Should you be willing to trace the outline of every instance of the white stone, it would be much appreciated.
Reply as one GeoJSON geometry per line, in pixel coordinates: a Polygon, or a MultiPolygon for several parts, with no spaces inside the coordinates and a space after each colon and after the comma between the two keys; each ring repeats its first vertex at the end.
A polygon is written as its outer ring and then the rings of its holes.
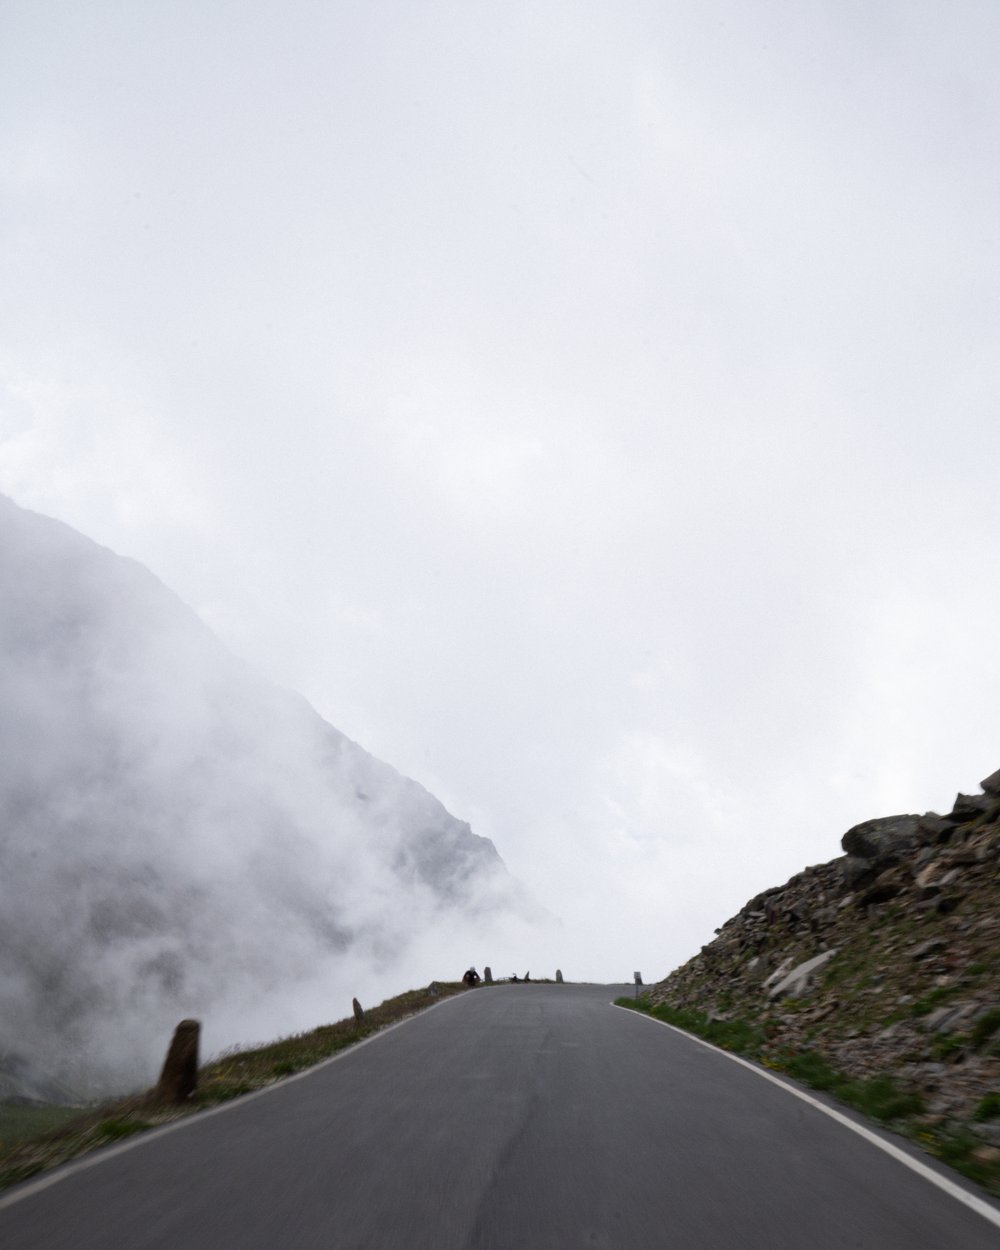
{"type": "Polygon", "coordinates": [[[810,989],[816,972],[827,964],[837,954],[837,949],[830,949],[798,965],[779,981],[768,989],[768,997],[773,1000],[786,996],[793,997],[806,992],[810,989]]]}

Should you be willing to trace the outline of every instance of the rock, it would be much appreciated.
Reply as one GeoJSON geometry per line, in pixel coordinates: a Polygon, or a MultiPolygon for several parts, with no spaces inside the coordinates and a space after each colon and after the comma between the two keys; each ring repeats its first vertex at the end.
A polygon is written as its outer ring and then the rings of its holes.
{"type": "Polygon", "coordinates": [[[913,949],[910,953],[910,957],[915,961],[919,961],[939,952],[947,947],[947,943],[944,939],[938,938],[932,938],[922,943],[913,949]]]}
{"type": "Polygon", "coordinates": [[[184,1019],[177,1026],[167,1053],[155,1093],[158,1100],[166,1103],[177,1104],[185,1102],[197,1088],[198,1059],[200,1024],[197,1020],[184,1019]]]}
{"type": "Polygon", "coordinates": [[[959,1029],[971,1024],[981,1010],[981,1005],[977,1003],[950,1003],[943,1008],[939,1008],[924,1018],[924,1028],[930,1033],[958,1033],[959,1029]]]}
{"type": "Polygon", "coordinates": [[[953,1027],[961,1015],[961,1010],[952,1004],[937,1009],[925,1017],[923,1021],[924,1027],[928,1032],[940,1032],[953,1031],[953,1027]]]}
{"type": "Polygon", "coordinates": [[[917,874],[915,879],[916,885],[920,888],[924,888],[931,884],[935,879],[941,875],[945,867],[944,861],[940,859],[936,859],[924,866],[917,874]]]}
{"type": "Polygon", "coordinates": [[[931,812],[924,815],[918,823],[916,833],[920,842],[931,845],[947,841],[954,830],[954,822],[935,813],[931,812]]]}
{"type": "Polygon", "coordinates": [[[1000,798],[1000,769],[985,779],[980,783],[982,789],[988,794],[1000,798]]]}
{"type": "Polygon", "coordinates": [[[847,855],[842,862],[842,878],[844,886],[850,891],[855,891],[873,881],[878,872],[872,860],[857,856],[847,855]]]}
{"type": "MultiPolygon", "coordinates": [[[[486,984],[493,984],[493,977],[490,965],[484,968],[484,980],[486,984]]],[[[561,975],[557,973],[557,979],[561,981],[561,975]]]]}
{"type": "Polygon", "coordinates": [[[560,969],[557,969],[555,978],[557,983],[563,984],[563,975],[560,969]]]}
{"type": "Polygon", "coordinates": [[[783,978],[792,967],[792,960],[786,957],[778,966],[763,982],[763,987],[767,989],[775,984],[783,978]]]}
{"type": "Polygon", "coordinates": [[[966,795],[959,793],[953,806],[951,815],[954,820],[963,821],[969,821],[974,820],[990,811],[996,806],[997,800],[989,795],[966,795]]]}
{"type": "Polygon", "coordinates": [[[903,890],[903,881],[897,869],[890,868],[879,875],[874,882],[858,899],[858,905],[863,907],[880,904],[897,896],[903,890]]]}
{"type": "Polygon", "coordinates": [[[353,1013],[357,1022],[362,1022],[364,1019],[364,1011],[356,997],[352,999],[353,1013]]]}
{"type": "Polygon", "coordinates": [[[798,997],[810,991],[814,984],[816,975],[837,953],[835,949],[831,949],[799,964],[768,989],[768,996],[773,1002],[785,997],[798,997]]]}
{"type": "Polygon", "coordinates": [[[878,862],[895,861],[903,851],[914,849],[918,842],[917,829],[923,817],[910,814],[878,818],[866,821],[853,827],[844,834],[841,840],[842,849],[850,855],[878,862]]]}

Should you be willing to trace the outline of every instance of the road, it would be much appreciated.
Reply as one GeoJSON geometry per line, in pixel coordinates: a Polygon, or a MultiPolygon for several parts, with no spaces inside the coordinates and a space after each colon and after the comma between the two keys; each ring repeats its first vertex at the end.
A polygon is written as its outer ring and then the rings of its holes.
{"type": "Polygon", "coordinates": [[[478,989],[442,1004],[298,1079],[144,1137],[97,1163],[71,1165],[55,1183],[30,1183],[0,1198],[0,1245],[6,1250],[313,1250],[772,1250],[999,1250],[1000,1228],[843,1126],[750,1070],[647,1018],[608,1005],[625,987],[520,985],[478,989]]]}

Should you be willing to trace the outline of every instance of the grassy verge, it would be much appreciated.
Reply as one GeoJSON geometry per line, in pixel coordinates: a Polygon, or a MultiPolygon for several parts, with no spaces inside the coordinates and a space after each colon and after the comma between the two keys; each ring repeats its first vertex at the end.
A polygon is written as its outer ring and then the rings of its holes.
{"type": "Polygon", "coordinates": [[[199,1071],[198,1091],[184,1107],[158,1105],[151,1091],[90,1108],[0,1106],[0,1123],[6,1127],[0,1138],[0,1189],[22,1181],[46,1169],[68,1161],[94,1149],[275,1083],[280,1079],[310,1067],[389,1026],[465,989],[461,983],[435,983],[433,988],[409,991],[366,1011],[361,1022],[352,1017],[264,1045],[235,1049],[209,1061],[199,1071]]]}
{"type": "MultiPolygon", "coordinates": [[[[794,1079],[826,1094],[912,1140],[931,1154],[994,1194],[1000,1194],[1000,1156],[964,1127],[935,1123],[924,1116],[924,1099],[918,1091],[904,1087],[887,1073],[863,1080],[853,1079],[836,1070],[816,1049],[795,1049],[782,1045],[761,1027],[739,1020],[714,1018],[695,1011],[676,1009],[642,999],[621,998],[615,1001],[620,1006],[640,1011],[794,1079]]],[[[985,1100],[980,1112],[984,1119],[994,1113],[993,1103],[985,1100]]]]}
{"type": "Polygon", "coordinates": [[[69,1120],[79,1115],[79,1107],[31,1103],[0,1103],[0,1153],[5,1148],[56,1130],[69,1120]]]}

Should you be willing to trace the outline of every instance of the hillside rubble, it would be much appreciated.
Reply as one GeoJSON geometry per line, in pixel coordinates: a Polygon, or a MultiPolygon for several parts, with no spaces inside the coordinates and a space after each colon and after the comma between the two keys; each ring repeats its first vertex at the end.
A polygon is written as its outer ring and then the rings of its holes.
{"type": "Polygon", "coordinates": [[[950,814],[901,815],[867,821],[842,836],[844,856],[808,869],[751,899],[694,958],[651,989],[650,1001],[720,1019],[753,1021],[765,1039],[758,1057],[771,1067],[784,1067],[789,1056],[809,1049],[852,1080],[889,1076],[903,1089],[919,1096],[920,1111],[913,1126],[919,1138],[943,1131],[971,1135],[976,1157],[993,1168],[1000,1158],[1000,770],[982,782],[982,794],[958,796],[950,814]]]}

